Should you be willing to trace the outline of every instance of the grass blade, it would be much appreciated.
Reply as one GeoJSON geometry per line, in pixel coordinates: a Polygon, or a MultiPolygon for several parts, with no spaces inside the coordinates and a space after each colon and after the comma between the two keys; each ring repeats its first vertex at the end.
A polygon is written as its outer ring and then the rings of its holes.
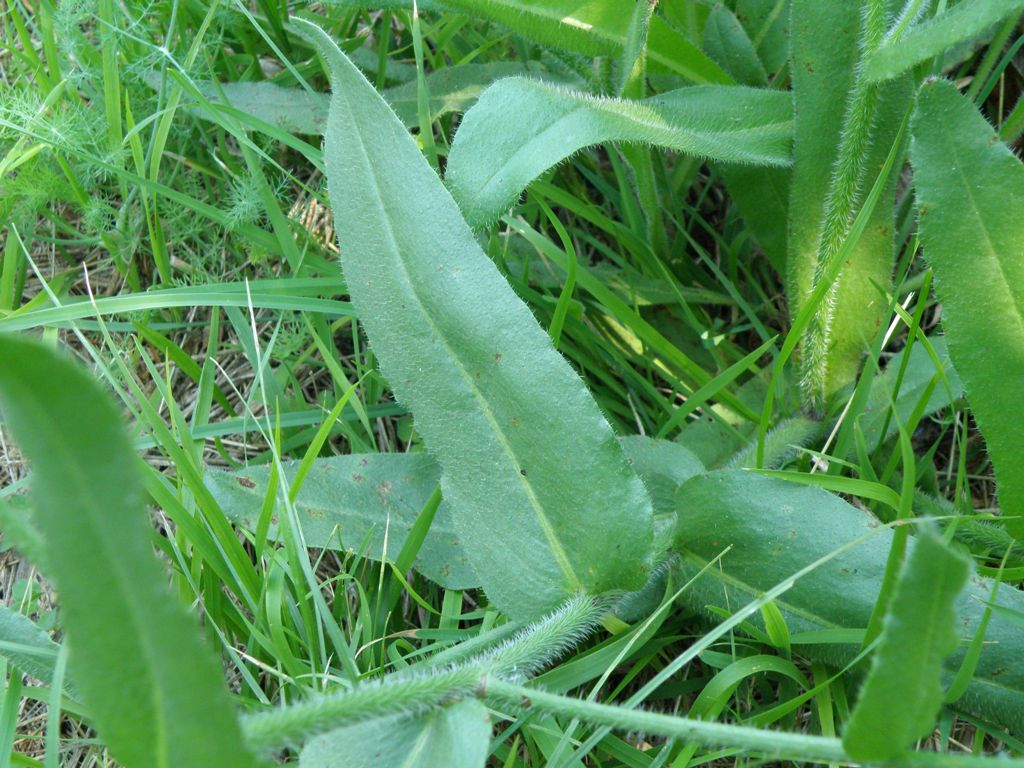
{"type": "Polygon", "coordinates": [[[924,254],[935,275],[935,292],[943,306],[943,323],[950,356],[966,388],[968,399],[994,464],[1004,525],[1020,541],[1024,541],[1024,449],[1020,444],[1019,426],[1024,418],[1020,387],[1024,377],[1024,216],[1024,165],[997,139],[991,126],[951,82],[937,81],[922,86],[913,123],[912,161],[918,193],[917,201],[924,254]]]}
{"type": "Polygon", "coordinates": [[[342,262],[352,298],[396,397],[414,410],[419,430],[443,469],[442,487],[474,568],[494,604],[515,618],[528,619],[541,615],[577,593],[640,588],[651,565],[652,509],[641,482],[627,465],[611,429],[579,379],[476,242],[456,206],[402,124],[369,83],[318,27],[304,25],[330,66],[333,90],[325,156],[336,229],[341,234],[342,262]],[[610,554],[608,540],[619,546],[610,554]]]}
{"type": "Polygon", "coordinates": [[[490,87],[464,117],[450,151],[446,181],[471,226],[487,225],[511,207],[528,184],[546,171],[587,146],[607,141],[651,144],[726,162],[780,166],[789,165],[792,122],[791,98],[785,93],[735,86],[702,86],[680,89],[639,101],[600,98],[523,78],[509,78],[490,87]]]}
{"type": "Polygon", "coordinates": [[[943,661],[959,644],[954,603],[969,577],[970,561],[952,550],[933,534],[923,533],[917,537],[916,544],[897,581],[871,668],[843,737],[843,744],[849,754],[858,761],[871,761],[894,757],[933,729],[943,696],[941,681],[943,661]]]}
{"type": "Polygon", "coordinates": [[[99,731],[117,759],[130,768],[209,765],[248,768],[256,764],[243,745],[240,730],[223,685],[221,671],[203,643],[193,620],[165,587],[165,579],[152,555],[136,461],[117,413],[84,370],[36,344],[0,335],[0,397],[7,423],[34,468],[35,521],[47,540],[47,567],[60,592],[63,622],[74,649],[70,671],[99,731]]]}

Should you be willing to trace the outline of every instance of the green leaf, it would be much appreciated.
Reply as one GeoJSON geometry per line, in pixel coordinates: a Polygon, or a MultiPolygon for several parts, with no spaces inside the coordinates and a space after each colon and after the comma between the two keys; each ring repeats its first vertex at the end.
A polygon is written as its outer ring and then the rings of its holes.
{"type": "Polygon", "coordinates": [[[917,64],[937,55],[961,42],[974,38],[991,26],[1012,13],[1024,8],[1024,0],[970,0],[955,4],[943,13],[915,26],[899,39],[890,41],[878,48],[866,61],[865,73],[870,79],[878,81],[897,77],[917,64]]]}
{"type": "Polygon", "coordinates": [[[400,122],[369,83],[320,29],[306,24],[331,70],[333,92],[325,152],[330,194],[348,287],[372,346],[398,399],[414,411],[418,430],[442,467],[442,488],[471,563],[493,604],[517,619],[537,618],[581,591],[592,594],[640,588],[649,572],[653,531],[651,505],[641,481],[628,466],[611,429],[582,383],[477,243],[453,201],[400,122]]]}
{"type": "MultiPolygon", "coordinates": [[[[408,453],[351,455],[316,459],[300,490],[294,504],[306,544],[311,547],[352,550],[372,559],[395,561],[418,515],[427,503],[441,476],[440,468],[429,455],[408,453]]],[[[431,525],[430,532],[419,551],[414,567],[425,576],[448,589],[465,589],[479,586],[479,581],[469,564],[453,523],[450,505],[442,502],[431,525]]],[[[237,524],[254,532],[267,490],[271,468],[265,465],[251,467],[231,473],[208,469],[204,480],[225,513],[237,524]]],[[[299,462],[283,462],[283,468],[290,481],[294,478],[299,462]]],[[[279,536],[275,526],[271,526],[269,534],[273,539],[279,536]]]]}
{"type": "Polygon", "coordinates": [[[920,230],[925,256],[935,275],[935,292],[943,307],[942,320],[951,358],[966,387],[967,396],[995,468],[1000,506],[1006,528],[1020,541],[1024,541],[1024,450],[1020,442],[1020,426],[1024,421],[1021,387],[1024,373],[1024,165],[997,139],[990,125],[951,82],[937,81],[922,85],[913,124],[912,160],[915,177],[920,230]]]}
{"type": "Polygon", "coordinates": [[[934,534],[922,533],[899,575],[870,670],[843,736],[843,744],[850,756],[859,761],[880,760],[896,756],[915,741],[931,732],[943,700],[942,674],[943,660],[960,645],[954,603],[966,583],[971,567],[970,561],[953,551],[934,534]]]}
{"type": "Polygon", "coordinates": [[[255,764],[242,743],[240,729],[223,684],[221,669],[201,640],[194,619],[166,588],[166,577],[153,557],[137,462],[115,409],[83,369],[36,344],[0,335],[0,402],[12,433],[33,467],[34,520],[47,543],[46,564],[60,594],[63,624],[72,648],[71,673],[100,735],[120,762],[129,768],[211,765],[246,768],[255,764]]]}
{"type": "MultiPolygon", "coordinates": [[[[864,3],[847,0],[793,0],[792,25],[792,68],[794,112],[794,162],[790,201],[789,257],[785,274],[791,317],[796,318],[814,290],[816,279],[827,267],[819,261],[829,201],[852,201],[855,215],[884,164],[913,94],[908,84],[900,80],[880,88],[867,126],[868,142],[863,153],[854,153],[862,173],[846,167],[839,180],[835,170],[842,136],[849,131],[848,103],[854,90],[864,3]]],[[[835,283],[833,300],[826,299],[816,314],[829,316],[825,336],[809,356],[806,343],[802,351],[809,394],[821,401],[851,383],[859,370],[860,360],[883,321],[887,305],[883,293],[890,280],[894,256],[894,174],[835,283]]]]}
{"type": "Polygon", "coordinates": [[[523,78],[510,78],[494,84],[464,116],[450,151],[445,180],[472,226],[488,224],[510,208],[527,185],[545,171],[587,146],[608,141],[651,144],[728,162],[783,166],[789,164],[792,113],[789,95],[785,93],[734,86],[699,86],[680,89],[639,101],[600,98],[523,78]]]}
{"type": "MultiPolygon", "coordinates": [[[[541,44],[590,56],[620,57],[628,41],[628,32],[635,3],[620,0],[445,0],[445,4],[456,12],[497,23],[541,44]]],[[[731,79],[721,68],[659,16],[650,19],[645,62],[649,70],[658,73],[673,73],[696,83],[730,83],[731,79]]]]}
{"type": "MultiPolygon", "coordinates": [[[[701,568],[728,549],[721,561],[698,578],[681,596],[693,608],[706,611],[709,606],[736,611],[779,583],[789,580],[795,572],[863,537],[867,539],[843,551],[794,584],[776,602],[793,636],[809,632],[865,629],[877,600],[893,535],[870,514],[819,488],[805,487],[743,471],[719,471],[692,479],[682,486],[677,496],[678,518],[676,536],[684,579],[695,577],[701,568]]],[[[1024,668],[1018,662],[1024,651],[1024,636],[1013,623],[993,613],[975,674],[957,706],[1019,735],[1024,734],[1024,668]]],[[[982,620],[993,582],[973,576],[955,603],[958,630],[964,638],[972,637],[982,620]]],[[[801,644],[801,654],[840,667],[850,662],[859,651],[859,636],[847,644],[801,644]]],[[[1024,610],[1024,593],[1005,584],[999,591],[998,604],[1012,610],[1024,610]]],[[[943,683],[950,684],[967,651],[964,645],[943,663],[943,683]]],[[[913,537],[910,552],[921,544],[913,537]]]]}
{"type": "Polygon", "coordinates": [[[45,683],[51,683],[60,646],[51,639],[48,634],[27,617],[0,604],[0,655],[8,660],[21,671],[45,683]]]}
{"type": "Polygon", "coordinates": [[[483,768],[489,753],[491,726],[487,708],[476,699],[467,699],[447,707],[419,716],[399,715],[375,719],[343,727],[312,739],[305,746],[300,756],[299,768],[435,768],[440,765],[449,768],[483,768]]]}
{"type": "Polygon", "coordinates": [[[736,16],[744,26],[770,79],[774,79],[787,64],[790,52],[790,0],[737,0],[735,7],[736,16]]]}
{"type": "Polygon", "coordinates": [[[704,48],[736,82],[752,86],[766,86],[768,82],[767,74],[745,29],[734,13],[724,6],[718,5],[710,13],[704,27],[704,48]]]}
{"type": "MultiPolygon", "coordinates": [[[[202,95],[213,104],[223,104],[287,132],[306,134],[322,134],[326,125],[330,96],[294,87],[283,87],[267,81],[219,83],[200,81],[194,83],[202,95]]],[[[491,82],[507,77],[528,75],[555,82],[566,82],[565,78],[548,72],[535,62],[490,62],[479,64],[466,64],[443,68],[426,75],[425,80],[430,97],[429,108],[432,118],[436,119],[448,113],[466,111],[491,82]]],[[[418,123],[417,82],[413,80],[385,90],[382,94],[406,126],[415,128],[418,123]]],[[[216,122],[218,118],[203,107],[193,107],[189,111],[199,118],[216,122]]],[[[161,79],[159,73],[152,72],[143,77],[149,86],[159,88],[161,79]]]]}
{"type": "Polygon", "coordinates": [[[729,164],[722,164],[719,169],[732,201],[771,264],[782,277],[786,274],[789,203],[792,169],[729,164]]]}
{"type": "MultiPolygon", "coordinates": [[[[910,354],[898,394],[894,392],[896,380],[906,350],[892,357],[881,374],[872,382],[867,404],[860,417],[860,423],[867,445],[873,448],[882,438],[888,439],[897,433],[899,424],[906,423],[938,374],[938,369],[923,344],[915,343],[911,349],[910,354]],[[895,405],[895,416],[890,412],[895,405]]],[[[924,414],[930,414],[951,405],[963,395],[963,385],[949,358],[945,336],[935,336],[929,339],[933,349],[942,365],[942,373],[948,386],[939,378],[930,395],[924,408],[924,414]]]]}
{"type": "MultiPolygon", "coordinates": [[[[357,454],[315,459],[294,503],[306,544],[312,547],[354,551],[371,559],[395,562],[414,523],[440,480],[442,470],[427,453],[357,454]]],[[[618,439],[629,462],[645,483],[657,513],[674,512],[674,493],[683,481],[705,470],[697,458],[684,447],[670,441],[632,436],[618,439]]],[[[442,501],[414,564],[416,570],[447,589],[469,589],[481,584],[468,562],[466,551],[456,532],[449,503],[442,501]]],[[[255,532],[269,484],[271,468],[263,464],[231,472],[208,469],[204,481],[225,514],[239,526],[255,532]]],[[[300,461],[283,462],[284,475],[293,481],[300,461]]],[[[277,527],[271,524],[269,537],[278,538],[277,527]]]]}

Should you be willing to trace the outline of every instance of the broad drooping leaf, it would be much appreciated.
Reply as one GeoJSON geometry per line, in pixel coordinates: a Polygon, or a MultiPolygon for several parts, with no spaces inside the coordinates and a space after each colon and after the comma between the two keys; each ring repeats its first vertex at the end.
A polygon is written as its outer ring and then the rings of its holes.
{"type": "Polygon", "coordinates": [[[421,436],[442,467],[442,489],[470,561],[494,604],[518,620],[538,617],[578,593],[640,588],[649,570],[653,534],[651,504],[640,480],[628,466],[612,430],[581,381],[476,242],[458,208],[403,126],[368,82],[318,27],[303,25],[330,65],[333,91],[325,151],[330,194],[348,287],[372,346],[398,399],[413,410],[421,436]]]}
{"type": "MultiPolygon", "coordinates": [[[[847,664],[857,653],[879,594],[893,535],[872,516],[825,491],[743,471],[719,471],[695,478],[682,485],[677,497],[679,516],[676,535],[685,580],[730,548],[717,563],[682,594],[682,599],[699,611],[713,606],[734,612],[805,567],[868,533],[875,534],[801,578],[774,603],[782,610],[799,653],[835,665],[847,664]],[[845,644],[802,634],[841,629],[862,631],[845,644]]],[[[1024,734],[1024,667],[1018,662],[1024,652],[1024,636],[1015,624],[994,612],[989,624],[975,674],[958,706],[1018,735],[1024,734]]],[[[954,605],[960,637],[971,639],[980,625],[992,590],[992,582],[973,575],[954,605]]],[[[1004,583],[998,593],[997,605],[1019,611],[1024,610],[1024,593],[1004,583]]],[[[943,682],[948,685],[965,657],[966,643],[943,662],[943,682]]],[[[918,544],[912,539],[911,554],[918,544]]]]}
{"type": "Polygon", "coordinates": [[[934,534],[924,531],[916,539],[916,544],[899,575],[871,667],[843,736],[843,743],[849,755],[859,761],[881,760],[895,756],[932,731],[943,699],[942,674],[943,660],[958,647],[960,638],[953,605],[965,584],[971,569],[970,561],[953,551],[934,534]]]}
{"type": "Polygon", "coordinates": [[[922,86],[913,123],[912,161],[915,178],[920,229],[925,258],[935,275],[935,292],[943,307],[942,320],[950,356],[966,387],[967,396],[995,468],[999,502],[1006,528],[1019,540],[1024,542],[1024,450],[1020,438],[1020,426],[1024,421],[1024,402],[1021,397],[1024,378],[1024,166],[996,137],[992,128],[951,82],[936,81],[922,86]]]}
{"type": "MultiPolygon", "coordinates": [[[[445,4],[455,12],[497,23],[541,44],[590,56],[619,57],[627,43],[631,16],[635,6],[634,0],[445,0],[445,4]]],[[[659,16],[655,15],[650,20],[646,52],[646,66],[651,72],[676,74],[694,83],[730,83],[730,77],[703,52],[659,16]]]]}
{"type": "MultiPolygon", "coordinates": [[[[200,81],[195,84],[202,96],[214,105],[224,105],[285,131],[303,134],[322,134],[326,125],[329,103],[329,96],[296,87],[283,87],[268,81],[219,83],[200,81]]],[[[566,78],[554,75],[535,63],[491,62],[490,63],[457,65],[432,72],[425,77],[430,115],[435,119],[451,112],[460,112],[469,108],[489,84],[499,79],[514,76],[531,76],[564,83],[566,78]]],[[[406,126],[418,126],[418,83],[414,80],[384,90],[383,95],[406,126]]],[[[202,119],[217,120],[205,107],[194,107],[191,112],[202,119]]],[[[160,75],[152,72],[145,80],[152,88],[160,87],[160,75]]]]}
{"type": "MultiPolygon", "coordinates": [[[[794,162],[790,201],[789,256],[785,275],[791,315],[795,319],[813,290],[820,265],[819,255],[827,207],[840,193],[832,184],[841,136],[847,128],[847,106],[855,78],[864,5],[860,0],[793,0],[791,63],[794,107],[794,162]]],[[[830,332],[814,362],[814,398],[823,399],[852,382],[860,365],[860,360],[882,323],[886,305],[884,291],[889,282],[894,258],[894,209],[895,179],[888,184],[838,279],[833,302],[825,301],[819,311],[831,314],[830,332]]],[[[907,82],[899,80],[882,87],[877,96],[867,149],[861,157],[863,172],[853,198],[856,211],[885,161],[913,93],[907,82]]]]}
{"type": "MultiPolygon", "coordinates": [[[[430,498],[441,477],[440,467],[428,453],[408,453],[400,454],[358,454],[315,459],[294,503],[306,544],[313,547],[352,551],[374,560],[396,560],[417,517],[430,498]]],[[[638,436],[620,437],[621,448],[649,491],[656,515],[674,515],[674,492],[680,484],[704,469],[698,459],[684,447],[673,442],[638,436]]],[[[456,533],[449,503],[442,501],[415,561],[414,568],[428,578],[449,589],[468,589],[481,584],[470,566],[463,545],[456,533]]],[[[233,522],[249,530],[256,530],[269,483],[270,468],[264,464],[230,472],[208,469],[204,480],[223,511],[233,522]]],[[[291,482],[299,462],[284,462],[283,470],[291,482]]],[[[278,536],[276,526],[270,525],[269,536],[278,536]]]]}
{"type": "Polygon", "coordinates": [[[953,5],[941,14],[918,24],[900,38],[882,45],[870,56],[865,69],[867,76],[876,81],[894,78],[920,63],[963,41],[969,40],[1010,14],[1024,9],[1024,0],[970,0],[953,5]]]}
{"type": "Polygon", "coordinates": [[[299,768],[438,768],[483,768],[487,759],[491,734],[488,709],[476,699],[468,699],[423,715],[399,715],[380,718],[343,727],[311,739],[300,754],[299,768]]]}
{"type": "Polygon", "coordinates": [[[84,370],[39,345],[0,334],[0,403],[8,426],[33,467],[34,520],[47,542],[46,566],[59,591],[63,624],[71,646],[70,671],[101,737],[121,763],[130,768],[200,765],[248,768],[256,764],[243,745],[239,725],[228,698],[219,666],[203,643],[194,620],[166,587],[166,579],[152,554],[149,528],[136,461],[117,412],[84,370]]]}
{"type": "Polygon", "coordinates": [[[464,117],[451,147],[445,180],[468,220],[473,226],[485,225],[507,211],[532,180],[586,146],[608,141],[651,144],[712,159],[738,163],[783,166],[789,164],[793,112],[788,94],[736,86],[698,86],[676,90],[640,101],[600,98],[527,79],[509,78],[490,87],[464,117]]]}

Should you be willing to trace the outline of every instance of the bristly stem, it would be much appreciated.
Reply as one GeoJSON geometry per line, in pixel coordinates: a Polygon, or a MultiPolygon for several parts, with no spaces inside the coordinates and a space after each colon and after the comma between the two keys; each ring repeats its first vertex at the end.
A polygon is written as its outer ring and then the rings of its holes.
{"type": "Polygon", "coordinates": [[[488,674],[522,680],[537,672],[579,643],[595,629],[610,606],[607,600],[579,595],[542,619],[519,630],[511,638],[472,657],[449,655],[446,662],[460,661],[459,665],[442,668],[434,666],[398,673],[347,691],[320,696],[296,704],[243,718],[243,732],[248,743],[257,751],[266,751],[298,743],[309,737],[349,724],[387,715],[425,712],[457,699],[475,694],[488,674]]]}
{"type": "MultiPolygon", "coordinates": [[[[870,0],[865,11],[860,46],[860,55],[849,100],[825,208],[824,222],[818,245],[813,287],[826,275],[848,234],[860,200],[865,172],[865,160],[872,138],[872,130],[880,86],[868,80],[864,74],[864,62],[885,38],[887,17],[885,0],[870,0]]],[[[820,412],[827,394],[828,358],[838,289],[838,281],[831,285],[804,335],[801,359],[801,383],[805,406],[810,412],[820,412]]]]}

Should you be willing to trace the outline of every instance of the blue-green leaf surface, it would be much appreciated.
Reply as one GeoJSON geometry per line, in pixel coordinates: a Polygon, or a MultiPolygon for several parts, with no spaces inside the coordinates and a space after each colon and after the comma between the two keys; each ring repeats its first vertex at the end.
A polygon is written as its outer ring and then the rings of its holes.
{"type": "Polygon", "coordinates": [[[1024,449],[1021,442],[1021,426],[1024,422],[1024,180],[1024,167],[967,98],[960,95],[952,83],[936,80],[921,87],[913,123],[912,161],[916,182],[920,232],[926,260],[934,271],[936,295],[943,305],[942,320],[951,358],[966,388],[967,396],[995,468],[999,504],[1007,529],[1020,541],[1024,541],[1024,449]]]}
{"type": "Polygon", "coordinates": [[[471,225],[486,225],[508,210],[529,183],[582,148],[608,141],[651,144],[721,161],[782,167],[789,164],[793,113],[790,98],[786,93],[735,86],[698,86],[679,89],[639,101],[594,97],[577,91],[522,78],[509,78],[492,85],[464,116],[450,151],[445,180],[471,225]]]}
{"type": "Polygon", "coordinates": [[[573,595],[640,588],[649,570],[653,534],[651,504],[640,480],[628,466],[611,429],[577,375],[551,345],[550,339],[480,248],[454,202],[399,120],[369,83],[318,27],[304,25],[330,66],[333,90],[325,152],[330,194],[348,287],[377,357],[398,399],[414,411],[418,430],[442,467],[442,487],[471,564],[492,602],[518,620],[539,617],[573,595]]]}
{"type": "Polygon", "coordinates": [[[103,741],[126,768],[169,768],[186,765],[250,768],[256,763],[243,745],[239,725],[229,701],[219,666],[202,642],[196,623],[166,587],[166,579],[151,552],[149,520],[145,511],[136,460],[118,413],[83,369],[36,344],[0,334],[0,403],[8,426],[33,468],[34,521],[46,540],[46,567],[60,594],[62,620],[71,648],[70,671],[103,741]]]}

